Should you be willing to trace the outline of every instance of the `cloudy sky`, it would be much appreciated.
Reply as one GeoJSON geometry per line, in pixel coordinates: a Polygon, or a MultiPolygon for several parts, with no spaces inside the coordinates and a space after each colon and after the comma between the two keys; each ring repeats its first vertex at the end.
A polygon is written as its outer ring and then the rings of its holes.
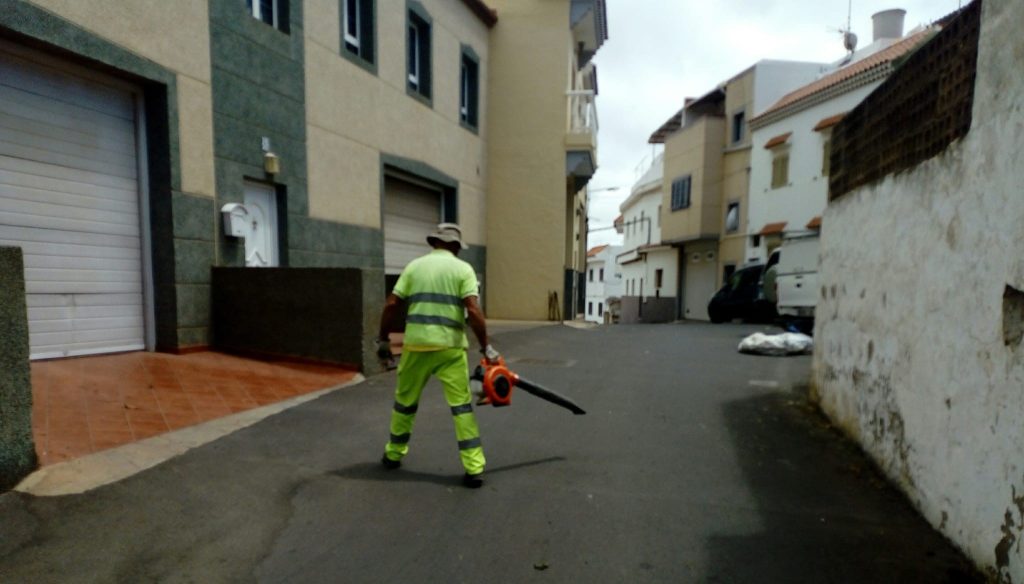
{"type": "MultiPolygon", "coordinates": [[[[838,31],[847,24],[848,0],[606,0],[609,13],[609,38],[595,58],[599,84],[599,169],[591,181],[590,229],[610,226],[629,190],[652,158],[652,146],[646,143],[651,133],[681,108],[685,96],[700,96],[761,59],[833,62],[846,54],[838,31]],[[619,186],[617,191],[598,190],[619,186]]],[[[852,0],[852,29],[858,36],[860,49],[872,42],[871,15],[883,9],[900,8],[906,9],[905,31],[945,16],[958,8],[962,0],[852,0]]],[[[592,231],[588,242],[590,246],[622,241],[613,229],[592,231]]]]}

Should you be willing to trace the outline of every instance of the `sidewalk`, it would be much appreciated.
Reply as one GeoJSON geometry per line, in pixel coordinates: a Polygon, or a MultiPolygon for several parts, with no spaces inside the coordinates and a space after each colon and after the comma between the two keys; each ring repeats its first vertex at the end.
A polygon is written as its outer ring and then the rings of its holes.
{"type": "Polygon", "coordinates": [[[287,399],[351,381],[358,373],[341,367],[248,359],[214,352],[174,355],[159,353],[135,352],[129,353],[32,362],[33,408],[33,433],[40,465],[47,466],[287,399]]]}

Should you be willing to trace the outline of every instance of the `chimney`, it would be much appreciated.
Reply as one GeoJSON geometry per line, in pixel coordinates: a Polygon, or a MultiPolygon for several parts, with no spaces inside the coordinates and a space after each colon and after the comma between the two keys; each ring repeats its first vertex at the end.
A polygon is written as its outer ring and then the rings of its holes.
{"type": "Polygon", "coordinates": [[[890,9],[875,13],[872,17],[873,23],[873,41],[877,41],[881,39],[897,39],[902,38],[906,11],[902,9],[890,9]]]}

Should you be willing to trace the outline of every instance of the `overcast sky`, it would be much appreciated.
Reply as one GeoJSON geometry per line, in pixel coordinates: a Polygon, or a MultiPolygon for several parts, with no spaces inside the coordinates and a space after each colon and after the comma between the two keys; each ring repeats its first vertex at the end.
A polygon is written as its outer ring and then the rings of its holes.
{"type": "MultiPolygon", "coordinates": [[[[823,62],[838,61],[845,53],[838,28],[847,26],[848,0],[608,0],[609,39],[596,55],[599,89],[599,169],[591,181],[590,229],[610,226],[633,183],[651,161],[652,146],[646,143],[651,133],[682,107],[684,97],[701,95],[763,58],[823,62]],[[592,191],[619,186],[618,191],[592,191]]],[[[851,24],[861,49],[872,42],[871,14],[887,8],[906,9],[905,32],[920,24],[927,24],[958,9],[961,0],[853,0],[851,24]]],[[[591,231],[588,246],[621,242],[621,237],[612,230],[591,231]]]]}

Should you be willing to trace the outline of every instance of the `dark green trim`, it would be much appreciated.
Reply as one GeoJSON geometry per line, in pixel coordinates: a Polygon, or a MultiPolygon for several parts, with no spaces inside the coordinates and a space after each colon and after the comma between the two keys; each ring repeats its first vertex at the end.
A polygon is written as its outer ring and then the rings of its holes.
{"type": "MultiPolygon", "coordinates": [[[[369,32],[370,40],[372,47],[372,52],[369,59],[353,53],[346,48],[345,36],[346,32],[345,25],[345,16],[346,0],[339,0],[340,50],[341,56],[370,73],[378,76],[378,67],[379,53],[377,9],[376,0],[359,0],[368,4],[371,21],[369,25],[363,24],[362,36],[369,32]]],[[[367,39],[361,38],[360,43],[364,43],[367,39]]]]}
{"type": "Polygon", "coordinates": [[[470,89],[470,102],[469,107],[471,124],[462,119],[461,111],[458,111],[458,117],[460,126],[476,135],[479,135],[480,117],[480,88],[481,70],[480,59],[478,55],[470,45],[465,44],[461,44],[460,48],[458,84],[459,106],[461,109],[462,83],[462,76],[461,72],[463,60],[470,60],[475,66],[475,72],[470,89]]]}
{"type": "MultiPolygon", "coordinates": [[[[421,3],[416,0],[406,0],[406,17],[403,32],[405,51],[403,55],[406,68],[404,82],[407,94],[428,107],[434,107],[432,98],[433,92],[433,51],[434,45],[433,20],[429,13],[421,3]],[[421,69],[419,73],[419,89],[415,90],[410,87],[408,79],[409,72],[408,63],[408,28],[413,24],[412,19],[413,14],[425,24],[425,30],[427,38],[425,44],[425,51],[421,50],[421,69]]],[[[421,35],[425,32],[421,30],[421,35]]]]}

